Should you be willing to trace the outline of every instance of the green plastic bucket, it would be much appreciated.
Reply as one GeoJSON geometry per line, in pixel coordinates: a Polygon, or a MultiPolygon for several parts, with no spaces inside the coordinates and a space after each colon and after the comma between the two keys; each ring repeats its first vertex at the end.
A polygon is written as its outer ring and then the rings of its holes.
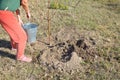
{"type": "Polygon", "coordinates": [[[34,43],[36,40],[37,29],[38,25],[33,23],[27,23],[23,25],[23,27],[26,33],[28,38],[27,39],[28,43],[34,43]]]}

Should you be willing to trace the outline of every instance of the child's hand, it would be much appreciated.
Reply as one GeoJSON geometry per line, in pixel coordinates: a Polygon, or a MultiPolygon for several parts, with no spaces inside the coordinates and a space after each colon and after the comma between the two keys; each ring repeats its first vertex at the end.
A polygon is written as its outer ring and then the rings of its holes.
{"type": "Polygon", "coordinates": [[[27,12],[26,15],[29,20],[31,17],[31,16],[30,12],[27,12]]]}
{"type": "Polygon", "coordinates": [[[20,17],[20,15],[16,15],[18,16],[18,20],[20,25],[23,26],[23,22],[20,17]]]}
{"type": "Polygon", "coordinates": [[[20,15],[20,10],[18,8],[16,11],[17,16],[18,15],[20,15]]]}

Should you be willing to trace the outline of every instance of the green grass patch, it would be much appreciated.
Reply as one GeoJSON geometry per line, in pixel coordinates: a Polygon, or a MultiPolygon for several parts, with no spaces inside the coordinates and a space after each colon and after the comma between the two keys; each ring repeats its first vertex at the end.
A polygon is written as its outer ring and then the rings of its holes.
{"type": "Polygon", "coordinates": [[[68,10],[70,8],[68,6],[61,3],[55,2],[51,2],[50,5],[50,7],[48,8],[53,9],[57,9],[64,10],[68,10]]]}

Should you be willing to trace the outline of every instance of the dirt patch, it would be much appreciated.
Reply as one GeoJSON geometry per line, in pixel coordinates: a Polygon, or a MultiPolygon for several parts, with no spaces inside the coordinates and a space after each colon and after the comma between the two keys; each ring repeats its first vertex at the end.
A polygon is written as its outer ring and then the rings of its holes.
{"type": "Polygon", "coordinates": [[[81,64],[81,63],[91,61],[93,61],[97,55],[96,49],[95,47],[96,43],[94,39],[90,38],[88,40],[85,36],[81,35],[80,35],[79,31],[76,31],[78,30],[74,28],[70,28],[66,27],[68,28],[63,28],[57,33],[53,35],[52,40],[50,45],[41,45],[43,46],[47,46],[40,50],[40,53],[36,56],[36,60],[38,61],[35,61],[39,64],[41,64],[47,67],[52,70],[53,69],[58,69],[63,71],[74,70],[78,69],[83,70],[81,64]]]}

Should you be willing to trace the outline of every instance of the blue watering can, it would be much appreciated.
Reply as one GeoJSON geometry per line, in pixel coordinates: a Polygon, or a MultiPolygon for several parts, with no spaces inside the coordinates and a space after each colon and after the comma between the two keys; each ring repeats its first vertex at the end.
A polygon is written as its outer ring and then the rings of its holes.
{"type": "Polygon", "coordinates": [[[23,25],[23,29],[24,29],[26,33],[28,38],[27,39],[28,43],[34,43],[36,40],[37,29],[38,25],[33,23],[27,23],[23,25]]]}

